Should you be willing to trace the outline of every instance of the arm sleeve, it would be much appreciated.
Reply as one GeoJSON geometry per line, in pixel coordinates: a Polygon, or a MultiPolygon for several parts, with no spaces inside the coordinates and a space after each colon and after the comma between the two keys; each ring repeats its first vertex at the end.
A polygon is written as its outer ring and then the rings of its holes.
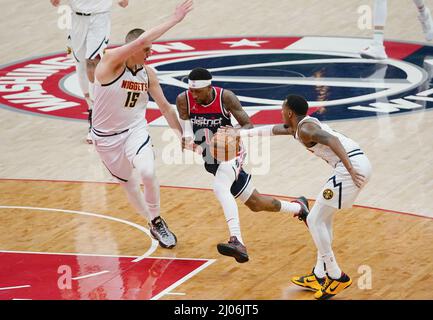
{"type": "Polygon", "coordinates": [[[180,123],[182,128],[183,133],[183,137],[188,138],[194,138],[194,134],[191,122],[189,119],[187,120],[180,119],[180,123]]]}
{"type": "Polygon", "coordinates": [[[268,126],[263,126],[257,127],[250,129],[241,129],[239,132],[240,137],[244,137],[261,136],[270,136],[274,135],[272,131],[274,125],[266,125],[268,126]]]}

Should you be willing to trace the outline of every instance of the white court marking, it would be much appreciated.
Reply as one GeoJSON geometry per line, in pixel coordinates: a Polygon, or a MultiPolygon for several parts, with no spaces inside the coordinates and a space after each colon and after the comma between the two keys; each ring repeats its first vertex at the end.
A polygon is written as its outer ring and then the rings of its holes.
{"type": "Polygon", "coordinates": [[[183,293],[179,293],[173,292],[169,292],[165,294],[168,295],[182,295],[182,296],[187,294],[183,293]]]}
{"type": "Polygon", "coordinates": [[[100,275],[107,273],[109,273],[108,269],[103,271],[99,272],[86,275],[70,278],[73,280],[79,280],[88,278],[100,275]]]}
{"type": "Polygon", "coordinates": [[[215,259],[209,259],[208,261],[198,268],[193,271],[162,291],[158,294],[151,298],[151,300],[157,300],[161,298],[163,296],[169,293],[171,293],[169,292],[185,282],[192,277],[197,274],[210,265],[216,261],[215,259]]]}
{"type": "Polygon", "coordinates": [[[0,290],[9,290],[13,289],[28,288],[32,286],[29,285],[21,285],[23,286],[18,286],[6,287],[0,288],[0,290]]]}
{"type": "Polygon", "coordinates": [[[41,211],[56,212],[60,212],[80,215],[87,216],[95,217],[104,219],[114,221],[128,225],[133,227],[139,230],[148,235],[151,241],[151,247],[142,255],[138,257],[131,262],[137,262],[149,256],[156,250],[158,246],[158,242],[151,237],[150,231],[142,226],[132,222],[111,216],[93,213],[81,211],[70,210],[50,208],[31,207],[19,206],[0,206],[0,209],[17,209],[30,210],[41,211]]]}

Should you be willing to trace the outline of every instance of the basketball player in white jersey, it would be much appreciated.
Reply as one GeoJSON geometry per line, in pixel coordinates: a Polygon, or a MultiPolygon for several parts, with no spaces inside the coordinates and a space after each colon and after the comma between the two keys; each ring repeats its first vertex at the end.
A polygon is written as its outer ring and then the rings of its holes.
{"type": "MultiPolygon", "coordinates": [[[[88,107],[88,111],[89,131],[86,138],[87,143],[93,143],[90,136],[91,120],[93,101],[94,73],[97,64],[101,58],[105,49],[108,45],[111,27],[110,11],[112,6],[112,0],[69,0],[72,11],[71,19],[72,23],[71,29],[68,38],[71,52],[75,60],[76,70],[80,86],[88,107]]],[[[117,3],[124,8],[128,5],[129,0],[121,0],[117,3]]],[[[51,4],[56,7],[60,4],[60,0],[50,0],[51,4]]]]}
{"type": "Polygon", "coordinates": [[[221,243],[216,246],[220,254],[233,257],[239,263],[247,262],[249,258],[241,232],[238,208],[235,198],[239,199],[254,212],[265,211],[292,213],[304,222],[308,214],[308,203],[305,197],[300,197],[292,202],[284,201],[260,194],[251,182],[251,175],[244,171],[243,164],[246,154],[243,146],[235,158],[229,161],[220,162],[214,159],[210,153],[209,142],[221,126],[231,126],[232,115],[243,128],[253,128],[251,120],[243,109],[239,100],[232,91],[217,87],[212,85],[212,74],[204,68],[195,68],[189,73],[188,80],[189,89],[177,96],[176,103],[183,128],[183,139],[186,149],[195,150],[200,150],[203,157],[205,170],[215,176],[213,190],[222,207],[230,233],[229,243],[221,243]]]}
{"type": "Polygon", "coordinates": [[[175,111],[165,98],[155,72],[144,64],[151,51],[151,43],[183,19],[192,8],[192,0],[187,0],[176,7],[173,15],[165,22],[147,31],[140,29],[133,29],[126,35],[126,44],[116,48],[108,49],[97,66],[95,72],[95,100],[92,118],[92,138],[96,149],[102,161],[112,175],[118,179],[125,190],[129,200],[136,210],[148,220],[151,233],[155,239],[159,241],[160,246],[166,248],[173,248],[176,244],[177,239],[160,216],[160,195],[159,184],[155,175],[154,155],[151,139],[147,130],[147,124],[144,117],[150,94],[157,104],[171,128],[181,135],[181,128],[175,111]],[[141,181],[144,185],[144,195],[140,187],[141,181]],[[136,177],[137,172],[140,179],[136,177]]]}
{"type": "MultiPolygon", "coordinates": [[[[360,55],[365,58],[378,59],[388,59],[383,43],[384,41],[384,32],[387,16],[387,0],[374,0],[374,10],[373,17],[374,31],[373,40],[371,44],[360,52],[360,55]]],[[[424,0],[413,0],[414,3],[418,11],[418,18],[421,24],[424,35],[426,40],[429,41],[433,40],[433,22],[429,8],[425,6],[424,0]]]]}
{"type": "Polygon", "coordinates": [[[317,248],[317,262],[311,274],[292,278],[292,282],[300,286],[317,291],[313,294],[316,299],[328,299],[350,286],[352,282],[349,276],[342,272],[337,262],[332,249],[332,224],[334,215],[338,209],[351,207],[359,193],[371,176],[371,166],[369,160],[358,144],[351,139],[333,130],[327,125],[322,123],[316,118],[307,116],[308,106],[307,102],[303,97],[295,95],[289,95],[283,103],[282,112],[284,124],[280,125],[259,127],[254,129],[236,131],[227,128],[221,129],[228,133],[242,136],[249,135],[292,135],[312,153],[326,161],[334,170],[333,174],[327,181],[318,196],[306,219],[307,225],[317,248]]]}

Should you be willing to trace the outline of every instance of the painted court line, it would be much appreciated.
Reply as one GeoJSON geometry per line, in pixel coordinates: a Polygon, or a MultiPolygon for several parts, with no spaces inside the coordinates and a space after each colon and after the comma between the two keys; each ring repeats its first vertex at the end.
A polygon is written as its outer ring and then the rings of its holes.
{"type": "MultiPolygon", "coordinates": [[[[124,258],[140,258],[140,256],[118,255],[99,254],[83,253],[75,253],[53,252],[46,252],[26,251],[4,250],[0,250],[0,253],[8,253],[31,254],[38,254],[45,255],[43,254],[52,255],[62,255],[85,256],[90,256],[103,257],[124,258]]],[[[163,257],[149,256],[145,258],[148,259],[159,259],[180,260],[184,260],[203,261],[207,261],[210,259],[204,258],[199,258],[177,257],[163,257]]]]}
{"type": "Polygon", "coordinates": [[[173,292],[169,292],[165,294],[168,295],[177,295],[182,296],[187,294],[184,293],[179,293],[173,292]]]}
{"type": "Polygon", "coordinates": [[[182,284],[197,274],[216,261],[215,259],[209,259],[208,261],[201,266],[196,269],[176,282],[162,291],[158,294],[151,298],[151,300],[157,300],[161,298],[161,297],[165,295],[178,286],[182,284]]]}
{"type": "Polygon", "coordinates": [[[0,209],[23,209],[41,211],[56,212],[60,212],[72,214],[75,214],[100,218],[113,221],[128,225],[137,229],[144,233],[150,238],[151,242],[151,247],[142,255],[138,258],[136,260],[150,255],[156,250],[158,246],[158,242],[151,237],[150,231],[142,226],[132,222],[118,218],[107,215],[98,214],[89,212],[82,211],[70,210],[51,208],[31,207],[21,206],[0,206],[0,209]]]}
{"type": "MultiPolygon", "coordinates": [[[[73,180],[51,179],[34,179],[26,178],[28,179],[18,178],[0,178],[0,181],[10,181],[33,182],[43,182],[66,183],[77,183],[75,184],[84,183],[96,184],[109,185],[114,185],[119,184],[118,182],[108,181],[81,180],[73,180]]],[[[427,214],[423,214],[407,212],[376,207],[360,205],[355,204],[354,207],[358,207],[382,211],[386,213],[392,213],[411,216],[415,217],[433,219],[433,216],[427,214]]],[[[175,189],[196,190],[213,192],[213,190],[208,188],[204,188],[187,186],[165,185],[160,185],[161,188],[175,189]]],[[[290,199],[295,199],[296,197],[292,196],[272,194],[262,194],[276,197],[290,199]]],[[[307,199],[310,201],[316,201],[313,199],[307,199]]],[[[151,239],[155,242],[157,240],[151,239]]]]}
{"type": "Polygon", "coordinates": [[[107,273],[109,273],[109,271],[105,270],[100,272],[95,273],[82,276],[71,278],[73,280],[79,280],[92,277],[107,273]]]}
{"type": "Polygon", "coordinates": [[[29,285],[24,285],[20,286],[6,287],[0,288],[0,290],[8,290],[13,289],[28,288],[32,286],[29,285]]]}

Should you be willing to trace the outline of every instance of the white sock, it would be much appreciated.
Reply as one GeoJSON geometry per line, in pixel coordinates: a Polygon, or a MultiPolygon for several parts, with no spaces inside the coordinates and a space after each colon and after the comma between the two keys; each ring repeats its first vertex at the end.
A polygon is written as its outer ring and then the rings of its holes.
{"type": "Polygon", "coordinates": [[[326,268],[326,272],[329,277],[333,279],[339,279],[341,276],[342,272],[338,265],[334,255],[332,251],[328,253],[323,255],[322,256],[322,257],[325,263],[326,268]]]}
{"type": "Polygon", "coordinates": [[[279,200],[281,204],[280,212],[287,213],[298,213],[301,209],[301,205],[295,202],[291,202],[280,200],[279,200]]]}
{"type": "Polygon", "coordinates": [[[386,24],[387,14],[387,0],[375,0],[374,5],[374,10],[373,23],[375,27],[379,27],[383,28],[386,24]]]}
{"type": "Polygon", "coordinates": [[[221,163],[219,167],[215,176],[214,184],[213,188],[214,192],[222,207],[231,236],[236,236],[239,241],[244,244],[241,233],[240,224],[239,214],[237,205],[236,201],[230,191],[231,186],[234,180],[234,174],[232,169],[230,165],[225,163],[221,163]]]}
{"type": "Polygon", "coordinates": [[[153,149],[149,146],[145,146],[140,152],[139,154],[135,156],[133,160],[133,164],[137,171],[139,175],[144,186],[144,197],[150,216],[150,220],[152,220],[160,215],[160,188],[158,180],[155,174],[155,170],[154,157],[153,149]]]}
{"type": "Polygon", "coordinates": [[[373,41],[375,45],[379,45],[379,46],[383,45],[384,37],[384,28],[386,24],[387,14],[387,0],[375,0],[374,5],[374,15],[373,19],[374,29],[373,41]]]}
{"type": "Polygon", "coordinates": [[[317,256],[317,260],[316,265],[314,268],[314,274],[319,278],[323,278],[326,276],[325,267],[325,263],[322,257],[318,251],[317,256]]]}
{"type": "Polygon", "coordinates": [[[121,182],[122,187],[123,187],[127,195],[128,199],[131,204],[139,214],[146,218],[149,223],[152,219],[150,213],[145,201],[143,191],[142,193],[141,187],[137,178],[133,174],[127,182],[121,182]]]}
{"type": "Polygon", "coordinates": [[[374,44],[379,46],[383,45],[384,39],[384,31],[382,30],[375,30],[374,33],[373,38],[373,42],[374,44]]]}

